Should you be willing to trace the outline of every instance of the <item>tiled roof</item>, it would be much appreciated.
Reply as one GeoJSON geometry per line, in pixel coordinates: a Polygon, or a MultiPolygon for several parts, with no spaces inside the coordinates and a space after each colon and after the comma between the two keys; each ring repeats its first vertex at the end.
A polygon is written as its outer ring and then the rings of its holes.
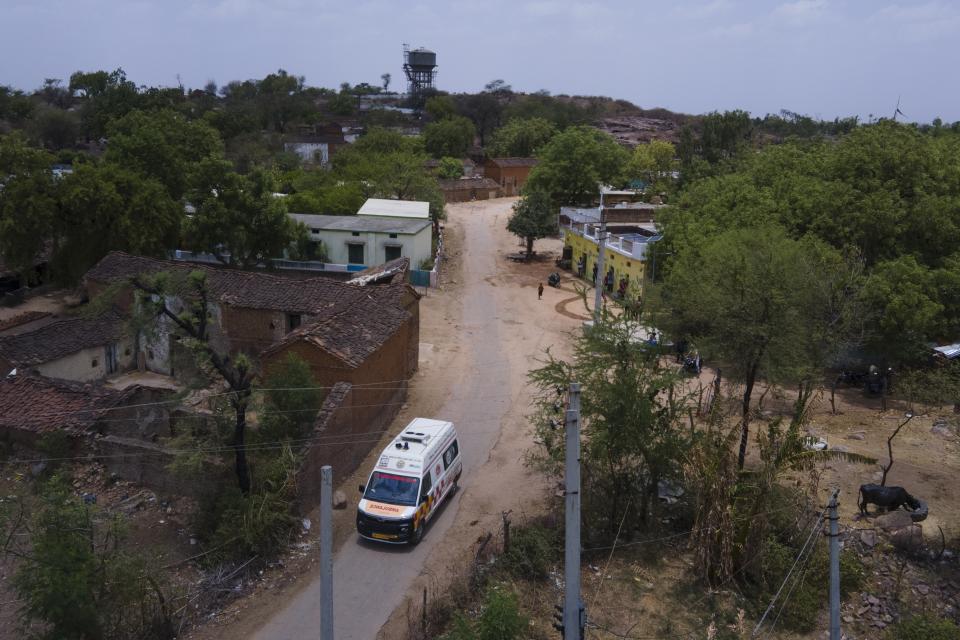
{"type": "Polygon", "coordinates": [[[31,375],[15,375],[0,379],[0,429],[15,429],[41,433],[63,430],[74,433],[86,432],[109,410],[122,404],[137,391],[137,386],[121,391],[109,390],[97,385],[76,383],[31,375]]]}
{"type": "Polygon", "coordinates": [[[411,316],[408,312],[392,303],[400,288],[392,285],[383,287],[363,288],[365,295],[334,315],[291,332],[280,342],[265,351],[264,355],[270,354],[298,341],[303,341],[316,346],[334,356],[352,368],[358,367],[394,335],[411,316]]]}
{"type": "Polygon", "coordinates": [[[85,349],[114,343],[124,335],[126,329],[124,318],[112,310],[98,317],[73,317],[46,324],[35,330],[11,335],[0,336],[0,357],[15,367],[33,366],[53,361],[85,349]]]}
{"type": "Polygon", "coordinates": [[[538,162],[537,158],[523,157],[505,157],[503,158],[489,158],[488,161],[502,168],[509,167],[534,167],[538,162]]]}
{"type": "Polygon", "coordinates": [[[401,283],[405,281],[410,264],[409,257],[402,257],[387,262],[381,265],[368,268],[362,271],[357,272],[351,277],[350,282],[359,286],[364,286],[384,281],[388,281],[392,283],[401,283]]]}
{"type": "Polygon", "coordinates": [[[2,333],[16,327],[50,316],[50,312],[34,311],[27,311],[8,318],[4,320],[0,320],[0,333],[2,333]]]}
{"type": "Polygon", "coordinates": [[[272,310],[321,316],[330,313],[360,294],[357,287],[347,282],[320,277],[300,280],[275,276],[270,274],[215,267],[210,265],[135,256],[121,252],[111,252],[85,274],[85,279],[107,284],[139,275],[148,275],[166,271],[181,274],[199,271],[206,273],[208,290],[213,300],[238,307],[272,310]]]}

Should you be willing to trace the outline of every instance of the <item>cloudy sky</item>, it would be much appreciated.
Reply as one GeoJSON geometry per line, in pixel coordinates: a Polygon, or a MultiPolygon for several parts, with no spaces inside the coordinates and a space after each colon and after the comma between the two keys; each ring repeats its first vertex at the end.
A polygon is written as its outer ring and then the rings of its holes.
{"type": "Polygon", "coordinates": [[[796,0],[791,2],[732,0],[675,1],[621,0],[334,0],[0,0],[0,83],[32,90],[48,77],[68,78],[72,71],[121,68],[138,84],[176,85],[178,75],[188,88],[261,76],[281,68],[305,77],[311,85],[338,86],[342,81],[378,83],[381,73],[392,73],[395,87],[401,83],[402,42],[438,52],[438,87],[452,92],[477,90],[492,79],[503,78],[517,90],[609,96],[628,99],[643,107],[661,106],[693,114],[741,107],[757,114],[787,109],[825,118],[852,114],[890,116],[900,95],[902,111],[913,121],[960,120],[960,1],[796,0]]]}

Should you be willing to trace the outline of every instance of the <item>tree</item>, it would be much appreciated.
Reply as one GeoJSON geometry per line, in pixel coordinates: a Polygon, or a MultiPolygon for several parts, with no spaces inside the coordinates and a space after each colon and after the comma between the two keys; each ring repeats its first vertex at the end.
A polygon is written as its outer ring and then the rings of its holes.
{"type": "Polygon", "coordinates": [[[439,121],[455,117],[457,114],[456,106],[452,98],[446,95],[437,95],[427,99],[425,103],[424,109],[431,118],[435,121],[439,121]]]}
{"type": "Polygon", "coordinates": [[[582,491],[587,535],[595,539],[598,533],[611,540],[620,528],[631,530],[646,521],[655,499],[658,482],[678,477],[689,433],[681,424],[687,400],[682,381],[674,369],[662,366],[658,353],[637,336],[642,330],[639,320],[602,309],[600,320],[589,332],[575,339],[572,361],[562,360],[547,352],[545,365],[528,374],[536,387],[534,424],[537,440],[544,444],[537,461],[549,473],[562,475],[564,460],[563,429],[555,426],[563,421],[562,400],[570,382],[581,383],[582,491]]]}
{"type": "Polygon", "coordinates": [[[112,122],[109,127],[110,142],[106,156],[106,161],[156,179],[166,187],[172,198],[180,199],[186,191],[192,174],[203,159],[222,157],[223,146],[217,131],[202,121],[188,121],[182,116],[169,110],[150,112],[134,111],[112,122]]]}
{"type": "Polygon", "coordinates": [[[513,207],[513,212],[508,220],[507,230],[523,239],[526,243],[526,254],[528,260],[532,255],[534,241],[557,233],[557,218],[548,196],[544,192],[534,191],[525,194],[513,207]]]}
{"type": "Polygon", "coordinates": [[[452,116],[443,120],[426,125],[423,131],[424,145],[428,153],[437,159],[447,156],[461,158],[465,156],[468,149],[473,143],[476,132],[474,125],[469,119],[457,116],[452,116]]]}
{"type": "Polygon", "coordinates": [[[536,155],[539,150],[552,139],[557,132],[556,128],[550,121],[540,118],[521,119],[517,118],[510,120],[502,127],[495,131],[487,151],[491,157],[530,157],[536,155]]]}
{"type": "Polygon", "coordinates": [[[497,96],[491,93],[481,93],[469,95],[459,96],[456,101],[458,106],[457,111],[467,117],[474,123],[481,147],[486,145],[487,139],[496,128],[500,127],[504,108],[497,96]]]}
{"type": "Polygon", "coordinates": [[[0,175],[5,176],[0,194],[0,254],[8,266],[20,273],[29,281],[35,262],[49,240],[53,237],[54,224],[57,218],[58,186],[51,171],[53,156],[43,151],[29,147],[22,135],[14,134],[0,137],[0,175]]]}
{"type": "MultiPolygon", "coordinates": [[[[121,544],[127,535],[118,517],[94,517],[93,507],[82,504],[71,492],[68,482],[55,475],[42,489],[39,508],[28,530],[30,543],[27,549],[11,551],[22,559],[13,577],[12,583],[21,601],[20,616],[27,627],[39,622],[44,630],[37,638],[76,640],[134,639],[147,638],[165,639],[174,637],[173,621],[164,592],[143,561],[123,550],[121,544]]],[[[7,540],[14,540],[20,532],[11,530],[7,540]]]]}
{"type": "Polygon", "coordinates": [[[210,253],[225,265],[248,269],[262,264],[271,265],[273,259],[278,258],[306,232],[302,224],[295,223],[287,214],[283,200],[273,196],[273,185],[269,175],[260,169],[247,176],[242,176],[230,170],[228,162],[209,158],[200,163],[195,186],[190,195],[197,212],[185,223],[187,243],[191,250],[210,253]]]}
{"type": "Polygon", "coordinates": [[[828,248],[812,240],[799,241],[788,238],[781,228],[767,226],[729,231],[714,236],[703,245],[678,256],[665,282],[664,299],[670,311],[664,318],[675,337],[689,339],[711,357],[723,363],[725,373],[743,384],[740,415],[741,429],[738,466],[743,467],[747,446],[754,388],[761,375],[771,383],[810,380],[810,370],[825,363],[815,361],[813,343],[821,337],[820,322],[828,321],[822,292],[815,285],[822,276],[840,263],[828,248]]]}
{"type": "Polygon", "coordinates": [[[51,267],[59,280],[74,282],[111,250],[122,250],[141,255],[162,256],[177,245],[180,235],[180,224],[183,217],[183,206],[173,200],[160,182],[110,164],[98,165],[81,165],[75,168],[74,173],[64,178],[58,193],[58,207],[53,231],[54,253],[51,267]]]}
{"type": "Polygon", "coordinates": [[[391,73],[385,73],[381,75],[383,90],[385,92],[389,91],[389,86],[392,79],[391,73]]]}
{"type": "Polygon", "coordinates": [[[159,323],[165,323],[180,334],[182,344],[192,351],[201,368],[222,379],[230,389],[229,402],[235,414],[232,443],[238,487],[245,496],[251,491],[251,478],[247,455],[247,411],[250,403],[255,370],[253,364],[245,354],[223,354],[210,342],[209,322],[213,318],[205,271],[194,271],[184,276],[165,271],[148,277],[134,276],[128,282],[138,292],[140,305],[135,323],[139,326],[155,326],[159,323]],[[182,310],[173,310],[170,301],[177,299],[182,310]]]}
{"type": "Polygon", "coordinates": [[[82,100],[80,112],[84,132],[88,139],[99,138],[105,135],[110,121],[119,118],[140,107],[141,103],[139,91],[135,84],[128,80],[123,69],[119,68],[111,72],[101,71],[86,73],[78,71],[71,75],[69,89],[72,94],[80,93],[82,100]]]}
{"type": "Polygon", "coordinates": [[[56,151],[74,146],[79,132],[79,122],[75,114],[60,108],[41,108],[34,114],[32,129],[36,138],[45,147],[56,151]]]}
{"type": "Polygon", "coordinates": [[[462,160],[451,157],[445,157],[440,160],[437,172],[439,177],[445,179],[457,179],[463,176],[464,169],[462,160]]]}
{"type": "Polygon", "coordinates": [[[672,170],[676,155],[676,150],[672,143],[660,140],[653,140],[648,143],[638,145],[634,150],[628,170],[633,175],[641,175],[648,184],[652,184],[660,177],[666,175],[672,170]]]}
{"type": "Polygon", "coordinates": [[[274,443],[299,439],[305,437],[314,423],[324,397],[323,392],[317,388],[317,383],[307,362],[291,352],[286,358],[266,373],[262,383],[265,394],[257,436],[260,441],[274,443]]]}
{"type": "Polygon", "coordinates": [[[589,127],[570,127],[552,138],[540,151],[538,164],[531,172],[526,188],[531,191],[537,191],[548,194],[554,206],[573,205],[588,205],[598,196],[600,184],[620,183],[629,154],[609,135],[589,127]]]}

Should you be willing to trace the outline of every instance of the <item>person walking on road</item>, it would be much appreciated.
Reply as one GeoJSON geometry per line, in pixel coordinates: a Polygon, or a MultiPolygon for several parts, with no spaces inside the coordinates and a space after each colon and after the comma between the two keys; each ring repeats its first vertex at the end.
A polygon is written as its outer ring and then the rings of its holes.
{"type": "Polygon", "coordinates": [[[543,298],[542,297],[542,296],[544,289],[543,283],[541,282],[538,287],[538,300],[543,298]]]}

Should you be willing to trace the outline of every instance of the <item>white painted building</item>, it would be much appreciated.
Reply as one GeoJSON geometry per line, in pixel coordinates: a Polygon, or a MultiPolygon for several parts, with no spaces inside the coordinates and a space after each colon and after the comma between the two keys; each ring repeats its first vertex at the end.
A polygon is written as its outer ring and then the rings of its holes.
{"type": "MultiPolygon", "coordinates": [[[[422,262],[432,257],[431,221],[428,212],[425,218],[403,215],[391,217],[366,214],[355,216],[339,216],[304,214],[289,214],[292,219],[306,225],[311,241],[324,243],[328,263],[374,266],[402,257],[408,257],[412,269],[417,269],[422,262]]],[[[381,202],[402,202],[386,200],[381,202]]]]}

